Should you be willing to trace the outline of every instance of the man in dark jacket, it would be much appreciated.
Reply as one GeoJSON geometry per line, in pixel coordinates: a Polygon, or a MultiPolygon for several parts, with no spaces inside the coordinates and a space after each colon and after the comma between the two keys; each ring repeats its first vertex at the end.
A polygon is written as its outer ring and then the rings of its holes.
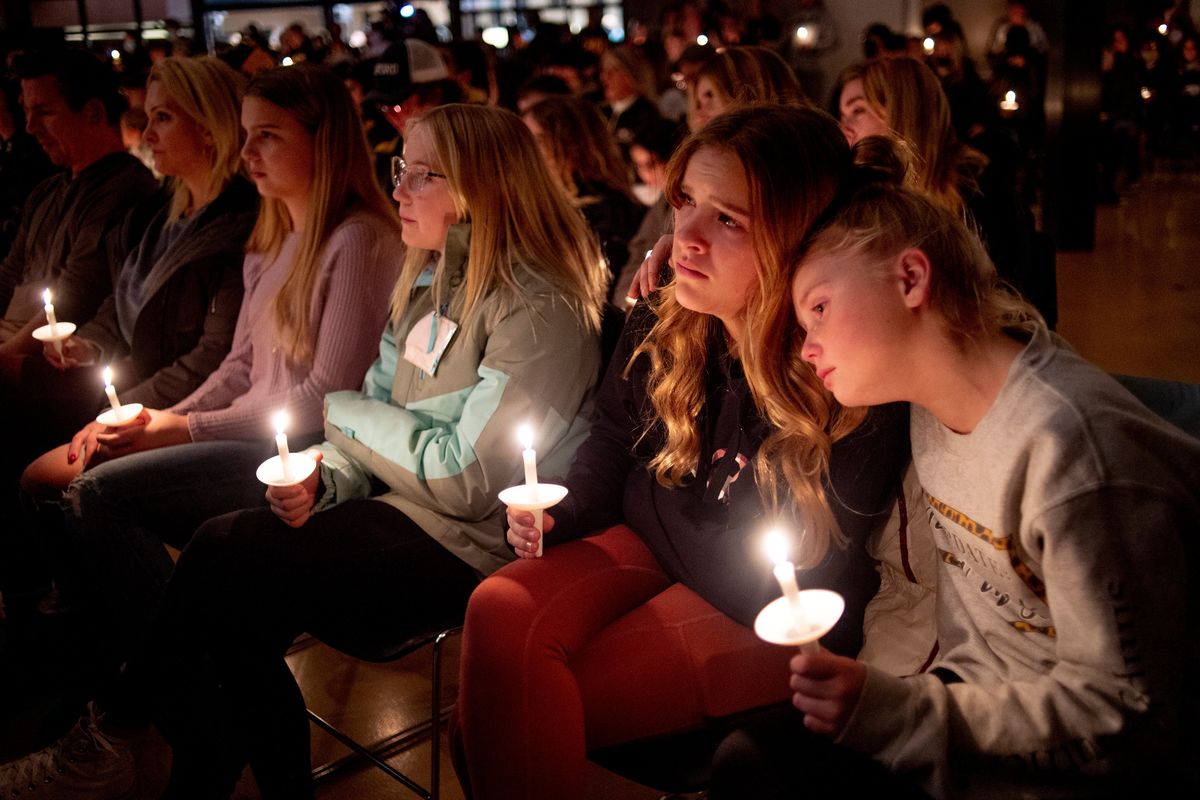
{"type": "Polygon", "coordinates": [[[27,120],[26,127],[53,163],[66,169],[39,184],[27,200],[13,244],[0,269],[0,355],[39,352],[40,344],[32,339],[32,331],[46,322],[42,308],[42,290],[50,288],[59,321],[88,322],[112,291],[116,270],[122,260],[111,261],[103,244],[109,233],[120,225],[129,209],[157,186],[151,173],[135,158],[124,151],[118,122],[125,105],[111,67],[82,50],[28,54],[16,62],[27,120]]]}

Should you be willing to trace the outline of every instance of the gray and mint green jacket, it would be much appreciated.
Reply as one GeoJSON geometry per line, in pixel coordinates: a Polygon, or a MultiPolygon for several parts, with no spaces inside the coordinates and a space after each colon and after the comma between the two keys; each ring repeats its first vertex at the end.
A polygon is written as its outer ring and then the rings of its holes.
{"type": "Polygon", "coordinates": [[[470,224],[452,225],[443,257],[434,270],[414,286],[406,312],[383,332],[378,360],[369,369],[361,392],[337,392],[326,395],[322,474],[324,491],[317,510],[348,500],[372,496],[373,478],[388,488],[374,498],[398,508],[457,557],[487,575],[514,558],[504,539],[503,508],[497,493],[524,480],[517,428],[524,423],[534,428],[540,479],[564,476],[578,446],[587,436],[593,388],[600,364],[599,341],[559,290],[530,268],[516,270],[524,290],[520,295],[503,288],[493,291],[474,312],[474,320],[456,330],[432,377],[403,358],[404,339],[417,322],[435,310],[435,295],[444,301],[441,311],[454,321],[460,286],[464,283],[470,224]]]}

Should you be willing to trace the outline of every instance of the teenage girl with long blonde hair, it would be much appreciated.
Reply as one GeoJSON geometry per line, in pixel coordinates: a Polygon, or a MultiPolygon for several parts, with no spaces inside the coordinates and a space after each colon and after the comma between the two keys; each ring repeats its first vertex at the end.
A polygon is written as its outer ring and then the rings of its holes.
{"type": "MultiPolygon", "coordinates": [[[[717,717],[786,698],[786,688],[766,678],[780,672],[788,654],[762,644],[746,626],[777,591],[760,540],[764,528],[777,517],[786,518],[801,541],[795,552],[807,585],[835,587],[849,598],[849,612],[827,641],[836,651],[858,652],[864,606],[879,584],[861,543],[891,507],[891,491],[908,454],[896,414],[844,413],[811,377],[804,397],[814,438],[796,504],[758,483],[753,462],[771,427],[748,390],[741,366],[751,326],[772,277],[786,268],[786,256],[832,198],[852,156],[834,121],[820,111],[792,106],[762,106],[726,113],[687,140],[669,164],[667,193],[677,213],[672,252],[677,277],[657,298],[634,309],[600,392],[593,429],[566,478],[568,498],[545,514],[545,558],[512,564],[479,585],[467,611],[456,734],[459,775],[472,798],[555,798],[583,796],[584,753],[593,748],[695,728],[717,717]]],[[[508,541],[523,559],[533,559],[541,541],[530,514],[508,511],[508,541]]]]}

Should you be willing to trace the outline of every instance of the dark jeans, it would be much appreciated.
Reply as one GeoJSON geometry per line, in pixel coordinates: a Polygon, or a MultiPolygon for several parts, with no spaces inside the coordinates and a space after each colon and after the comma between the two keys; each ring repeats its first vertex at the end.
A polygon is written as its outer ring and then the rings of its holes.
{"type": "Polygon", "coordinates": [[[770,710],[727,737],[718,749],[714,758],[710,800],[795,800],[807,798],[879,796],[904,799],[929,797],[914,784],[890,773],[881,765],[864,755],[832,743],[828,738],[811,732],[803,726],[803,715],[790,706],[770,710]]]}
{"type": "Polygon", "coordinates": [[[245,763],[250,763],[264,798],[312,798],[308,726],[304,701],[283,656],[295,638],[305,630],[352,650],[347,641],[369,650],[401,641],[443,619],[460,618],[479,575],[396,509],[378,500],[355,500],[317,514],[300,528],[289,528],[266,509],[244,511],[210,520],[196,533],[176,565],[148,649],[156,722],[174,749],[169,797],[229,797],[245,763]]]}
{"type": "Polygon", "coordinates": [[[27,465],[47,451],[66,442],[99,412],[105,399],[98,369],[82,368],[59,372],[41,356],[0,356],[0,407],[10,421],[4,450],[0,457],[0,588],[13,595],[41,593],[49,584],[48,556],[40,541],[21,523],[27,516],[21,509],[18,493],[18,480],[27,465]]]}

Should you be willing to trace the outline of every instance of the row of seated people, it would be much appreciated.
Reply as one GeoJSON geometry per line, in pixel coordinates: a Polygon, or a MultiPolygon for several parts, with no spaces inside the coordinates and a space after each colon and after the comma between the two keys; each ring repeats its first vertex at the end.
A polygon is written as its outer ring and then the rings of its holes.
{"type": "MultiPolygon", "coordinates": [[[[22,486],[5,538],[54,550],[55,577],[106,631],[113,677],[84,720],[55,745],[0,768],[0,786],[64,797],[121,797],[134,782],[130,742],[152,721],[173,747],[168,797],[227,797],[249,763],[264,797],[312,797],[305,705],[283,656],[299,633],[392,642],[445,617],[465,613],[461,685],[453,731],[459,778],[470,797],[581,797],[588,749],[696,727],[743,710],[771,710],[717,751],[711,797],[769,797],[869,787],[920,795],[1112,790],[1165,774],[1189,776],[1185,714],[1195,707],[1190,599],[1200,444],[1159,419],[1048,331],[1036,309],[1002,287],[987,253],[956,207],[922,187],[911,151],[882,134],[849,141],[832,117],[799,103],[741,97],[692,133],[666,163],[664,188],[674,227],[634,280],[637,301],[603,375],[599,336],[608,280],[600,247],[519,117],[494,107],[445,105],[413,120],[393,174],[398,215],[375,185],[359,117],[342,83],[316,66],[273,69],[241,88],[216,61],[165,61],[150,78],[148,140],[177,188],[117,272],[114,292],[61,351],[32,349],[36,310],[9,334],[3,366],[6,409],[20,407],[28,450],[6,454],[6,477],[22,486]],[[793,530],[800,583],[839,591],[847,609],[819,652],[799,654],[757,641],[748,625],[776,592],[757,531],[780,518],[793,530]],[[534,428],[543,475],[559,477],[570,492],[536,530],[531,517],[502,507],[496,494],[521,480],[512,434],[521,422],[534,428]],[[283,406],[319,468],[302,482],[261,492],[253,470],[272,450],[267,419],[283,406]],[[104,399],[93,365],[125,356],[131,385],[156,387],[135,425],[82,424],[104,399]],[[140,366],[138,328],[147,313],[172,335],[173,307],[200,309],[190,343],[140,366]],[[872,622],[887,604],[925,608],[924,625],[902,632],[872,622]],[[221,330],[230,348],[209,370],[189,366],[221,330]],[[892,521],[906,529],[905,547],[881,550],[892,521]],[[172,398],[158,376],[179,374],[193,382],[172,398]],[[237,153],[261,200],[248,204],[237,153]],[[664,257],[670,281],[655,288],[664,257]],[[243,213],[209,214],[221,202],[243,213]]],[[[107,118],[94,98],[73,109],[57,71],[25,79],[30,125],[48,145],[107,118]]],[[[45,244],[45,231],[31,224],[14,254],[45,244]]],[[[84,323],[89,311],[69,304],[64,314],[84,323]]],[[[63,194],[87,182],[83,163],[63,194]]]]}

